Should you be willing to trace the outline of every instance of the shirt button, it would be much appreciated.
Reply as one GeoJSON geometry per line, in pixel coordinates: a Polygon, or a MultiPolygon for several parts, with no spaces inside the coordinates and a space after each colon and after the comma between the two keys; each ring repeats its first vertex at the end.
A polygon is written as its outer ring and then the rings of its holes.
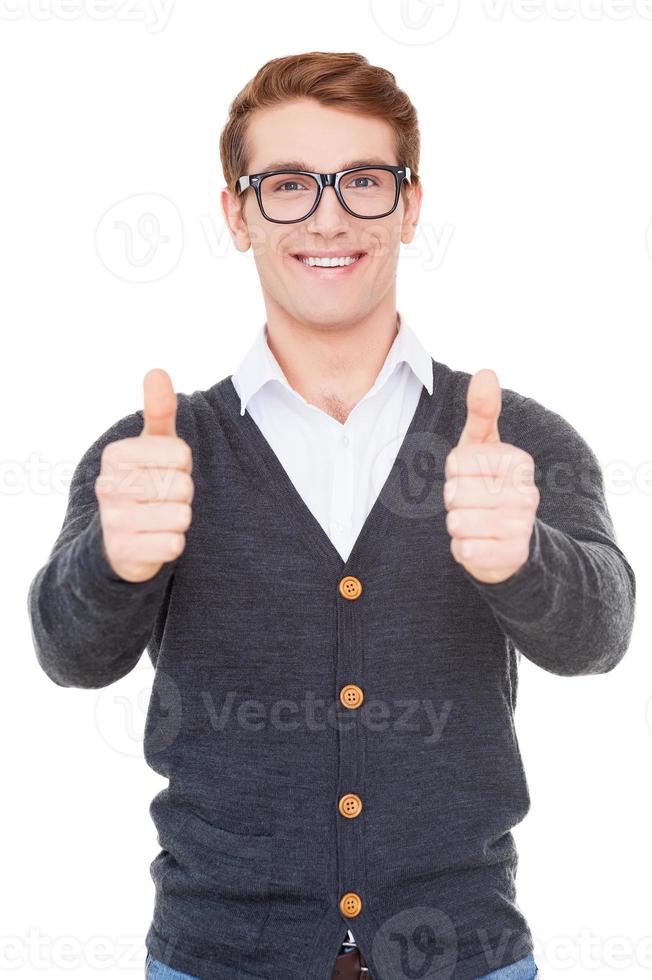
{"type": "Polygon", "coordinates": [[[362,906],[362,902],[360,897],[357,893],[349,892],[342,896],[339,903],[339,907],[342,914],[348,917],[355,917],[360,913],[362,906]]]}
{"type": "Polygon", "coordinates": [[[348,708],[354,708],[358,707],[363,703],[364,697],[362,689],[358,686],[354,684],[350,684],[343,687],[340,692],[340,700],[343,705],[348,708]]]}
{"type": "Polygon", "coordinates": [[[342,815],[348,818],[353,818],[358,816],[362,810],[362,802],[359,796],[355,794],[347,794],[340,798],[338,805],[339,811],[342,815]]]}
{"type": "Polygon", "coordinates": [[[347,599],[353,600],[358,598],[362,591],[362,585],[359,579],[353,576],[346,576],[339,581],[339,591],[342,596],[347,599]]]}
{"type": "Polygon", "coordinates": [[[343,435],[342,439],[342,443],[344,446],[348,446],[350,441],[348,436],[347,435],[343,435]]]}

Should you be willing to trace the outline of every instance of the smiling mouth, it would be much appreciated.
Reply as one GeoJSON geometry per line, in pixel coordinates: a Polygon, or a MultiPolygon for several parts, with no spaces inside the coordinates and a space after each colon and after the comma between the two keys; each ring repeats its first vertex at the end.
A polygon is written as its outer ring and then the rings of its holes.
{"type": "Polygon", "coordinates": [[[343,256],[327,258],[296,255],[291,256],[300,263],[302,267],[310,271],[315,271],[331,274],[336,273],[341,274],[356,267],[367,254],[365,251],[361,253],[352,253],[348,256],[343,256]]]}

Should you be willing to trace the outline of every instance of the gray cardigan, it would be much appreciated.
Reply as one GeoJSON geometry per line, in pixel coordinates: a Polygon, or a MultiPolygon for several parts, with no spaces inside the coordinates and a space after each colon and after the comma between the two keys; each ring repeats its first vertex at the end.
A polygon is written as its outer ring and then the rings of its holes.
{"type": "Polygon", "coordinates": [[[155,669],[143,743],[146,762],[170,781],[149,806],[161,848],[150,864],[156,902],[146,944],[155,958],[203,980],[325,980],[350,925],[374,979],[468,980],[516,961],[533,950],[533,937],[515,895],[517,855],[511,829],[527,815],[530,799],[514,724],[520,655],[555,675],[608,673],[622,659],[629,645],[635,606],[635,576],[618,545],[606,503],[600,468],[591,449],[569,422],[532,399],[503,388],[499,435],[533,455],[541,497],[526,564],[503,583],[480,583],[452,558],[442,492],[445,458],[462,433],[469,376],[433,359],[434,394],[424,389],[395,462],[346,563],[316,520],[248,412],[243,417],[230,375],[206,390],[178,394],[177,433],[192,446],[195,495],[185,551],[145,583],[129,583],[114,574],[104,553],[94,484],[105,444],[142,431],[141,409],[115,422],[85,453],[73,475],[64,523],[54,547],[29,587],[28,603],[36,657],[56,685],[97,689],[116,682],[135,666],[146,647],[155,669]]]}

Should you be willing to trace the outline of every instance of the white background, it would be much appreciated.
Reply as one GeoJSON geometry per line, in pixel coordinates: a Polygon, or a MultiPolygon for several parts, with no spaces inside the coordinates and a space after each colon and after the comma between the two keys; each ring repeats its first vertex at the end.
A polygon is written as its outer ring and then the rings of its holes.
{"type": "Polygon", "coordinates": [[[434,357],[461,371],[492,366],[503,385],[535,398],[572,422],[600,459],[619,543],[636,570],[638,595],[635,635],[623,662],[611,674],[571,678],[550,675],[522,659],[516,723],[532,798],[531,812],[514,833],[519,847],[518,899],[532,929],[543,978],[642,979],[652,970],[650,791],[652,732],[649,589],[650,466],[648,337],[651,323],[652,220],[652,3],[598,0],[515,3],[392,2],[240,3],[0,0],[0,131],[3,145],[0,232],[2,281],[3,621],[2,745],[3,749],[1,972],[17,978],[140,978],[154,896],[148,866],[158,850],[148,802],[165,783],[144,764],[141,739],[152,673],[147,655],[130,675],[101,692],[58,688],[40,671],[32,648],[26,605],[28,583],[45,560],[64,519],[69,475],[86,448],[114,421],[142,406],[142,375],[153,366],[167,369],[178,392],[205,389],[233,371],[265,318],[252,253],[240,254],[232,247],[221,215],[218,140],[231,98],[272,57],[316,49],[355,51],[392,70],[417,107],[422,135],[423,209],[415,243],[402,247],[397,304],[434,357]],[[153,212],[162,242],[137,218],[153,212]]]}

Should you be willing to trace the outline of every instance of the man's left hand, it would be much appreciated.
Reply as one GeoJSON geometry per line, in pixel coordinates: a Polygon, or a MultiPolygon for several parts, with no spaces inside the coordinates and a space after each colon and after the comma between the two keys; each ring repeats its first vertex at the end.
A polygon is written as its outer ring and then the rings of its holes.
{"type": "Polygon", "coordinates": [[[451,538],[451,551],[455,559],[473,576],[481,582],[496,583],[505,580],[518,571],[527,560],[540,494],[534,480],[534,459],[525,451],[500,439],[498,421],[501,410],[501,391],[497,376],[491,369],[481,369],[470,378],[467,394],[467,418],[458,443],[447,456],[445,467],[444,500],[448,512],[446,525],[451,538]]]}

